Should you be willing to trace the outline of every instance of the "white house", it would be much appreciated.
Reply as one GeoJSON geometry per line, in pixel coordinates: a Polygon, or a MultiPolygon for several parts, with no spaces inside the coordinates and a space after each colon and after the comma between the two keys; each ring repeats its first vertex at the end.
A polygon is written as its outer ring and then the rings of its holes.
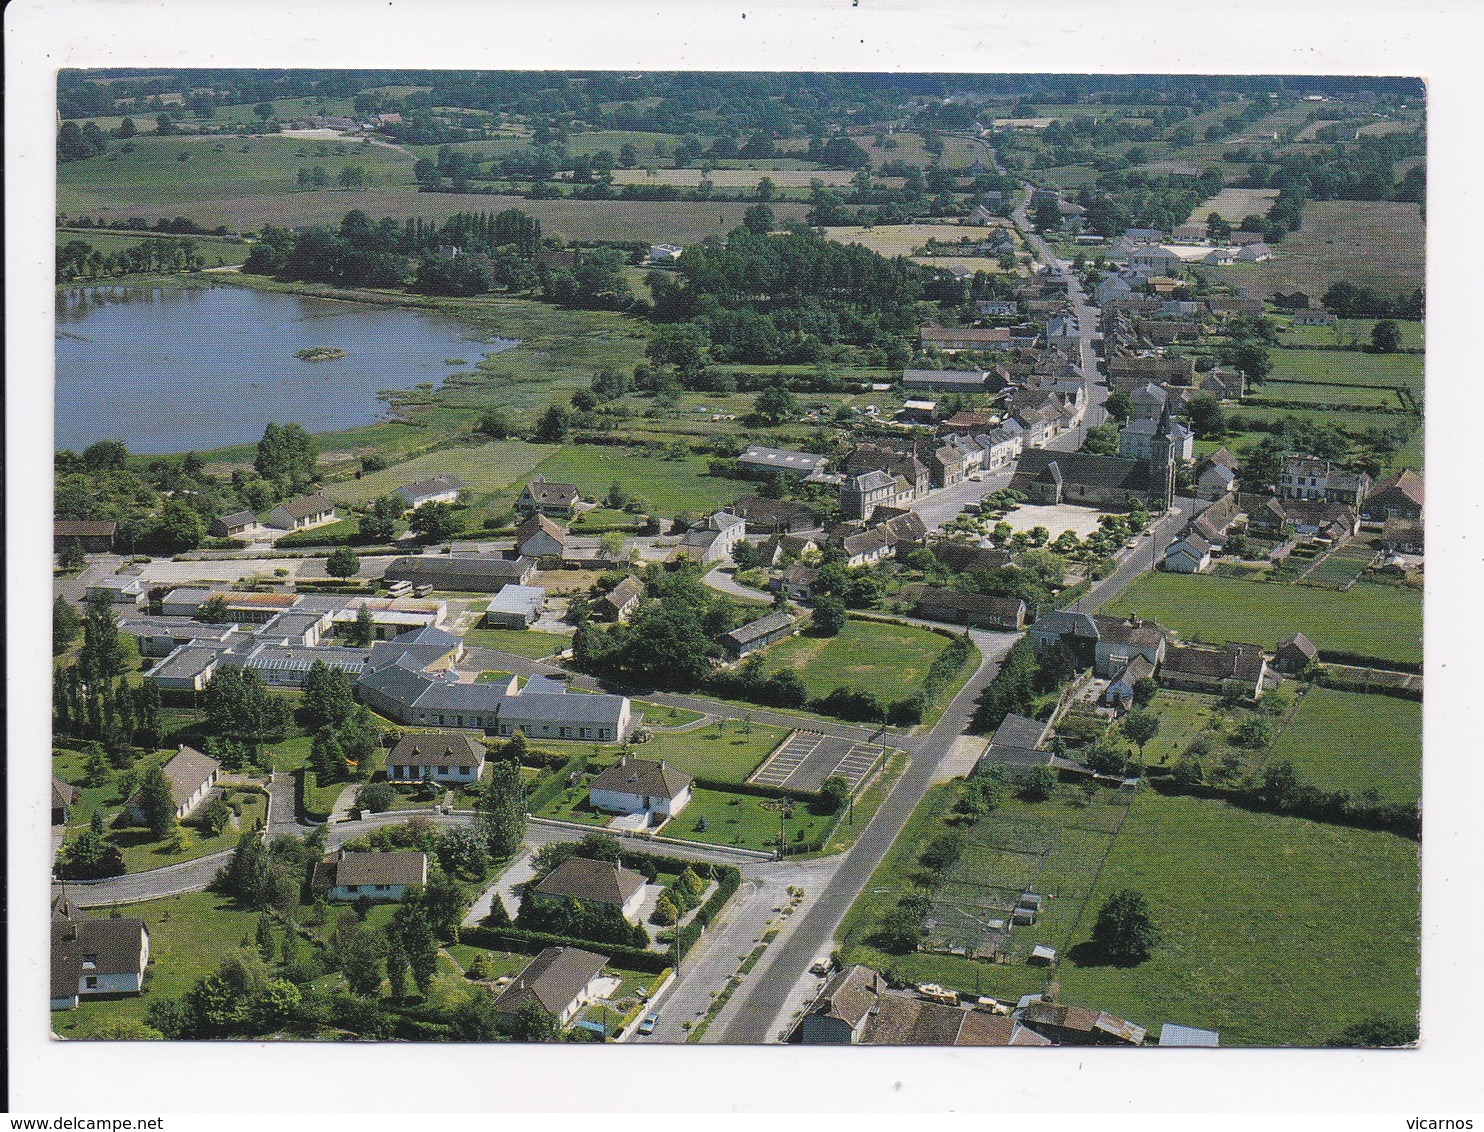
{"type": "Polygon", "coordinates": [[[522,630],[527,628],[538,619],[545,606],[546,590],[542,587],[509,584],[503,587],[495,597],[490,600],[484,619],[484,626],[522,630]]]}
{"type": "Polygon", "coordinates": [[[317,870],[317,887],[326,889],[328,898],[333,901],[354,901],[363,896],[377,902],[400,901],[409,885],[425,885],[427,880],[427,858],[425,853],[414,851],[374,852],[352,852],[342,848],[324,859],[317,870]]]}
{"type": "Polygon", "coordinates": [[[1163,568],[1171,572],[1191,574],[1201,572],[1210,565],[1212,545],[1201,536],[1192,532],[1184,535],[1170,544],[1166,551],[1163,568]]]}
{"type": "Polygon", "coordinates": [[[1274,258],[1274,253],[1267,243],[1254,243],[1241,248],[1236,257],[1238,262],[1264,262],[1274,258]]]}
{"type": "Polygon", "coordinates": [[[539,560],[546,558],[560,558],[564,552],[567,532],[540,511],[533,511],[515,530],[515,550],[519,556],[539,560]]]}
{"type": "Polygon", "coordinates": [[[683,247],[664,243],[650,245],[648,256],[649,262],[655,264],[664,264],[673,263],[679,259],[683,252],[683,247]]]}
{"type": "Polygon", "coordinates": [[[470,735],[460,732],[415,732],[404,735],[390,751],[386,761],[386,774],[389,781],[434,781],[444,783],[474,783],[480,779],[486,758],[486,749],[470,735]]]}
{"type": "Polygon", "coordinates": [[[574,947],[566,946],[545,948],[510,981],[495,1001],[494,1009],[497,1014],[512,1018],[525,1004],[533,1001],[545,1012],[556,1017],[559,1024],[564,1027],[596,997],[596,983],[609,957],[574,947]]]}
{"type": "Polygon", "coordinates": [[[335,505],[324,496],[318,493],[292,499],[274,508],[269,515],[269,525],[279,529],[293,531],[308,529],[335,521],[335,505]]]}
{"type": "MultiPolygon", "coordinates": [[[[177,819],[184,819],[200,805],[216,783],[220,768],[217,761],[192,748],[181,745],[178,753],[162,766],[162,771],[170,789],[177,819]]],[[[128,817],[137,824],[145,824],[146,816],[140,806],[140,795],[137,790],[126,806],[128,817]]]]}
{"type": "Polygon", "coordinates": [[[59,903],[51,921],[50,970],[50,1005],[52,1010],[76,1008],[83,997],[141,993],[150,951],[150,936],[144,921],[139,919],[82,919],[64,898],[59,903]]]}
{"type": "Polygon", "coordinates": [[[414,510],[428,503],[455,503],[466,485],[458,478],[450,475],[439,475],[429,479],[416,481],[396,488],[392,494],[400,498],[407,509],[414,510]]]}
{"type": "Polygon", "coordinates": [[[589,787],[589,804],[593,809],[620,814],[641,814],[669,818],[678,813],[690,800],[693,777],[663,762],[625,757],[593,779],[589,787]]]}
{"type": "Polygon", "coordinates": [[[116,575],[102,578],[88,584],[86,588],[86,598],[91,601],[103,598],[114,604],[138,607],[143,605],[147,599],[147,587],[141,577],[116,575]]]}

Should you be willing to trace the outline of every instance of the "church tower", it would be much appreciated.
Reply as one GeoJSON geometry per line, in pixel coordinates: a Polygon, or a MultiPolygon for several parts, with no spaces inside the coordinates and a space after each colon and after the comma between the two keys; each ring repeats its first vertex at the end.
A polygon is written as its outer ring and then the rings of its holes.
{"type": "Polygon", "coordinates": [[[1149,467],[1149,491],[1151,508],[1167,511],[1173,507],[1176,481],[1177,459],[1177,441],[1173,434],[1173,422],[1169,402],[1166,401],[1160,416],[1158,428],[1151,439],[1149,467]]]}

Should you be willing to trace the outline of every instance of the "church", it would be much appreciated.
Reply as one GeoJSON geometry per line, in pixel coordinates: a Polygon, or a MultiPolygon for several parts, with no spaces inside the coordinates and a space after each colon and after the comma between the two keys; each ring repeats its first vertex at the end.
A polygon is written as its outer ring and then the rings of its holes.
{"type": "Polygon", "coordinates": [[[1024,494],[1030,503],[1041,505],[1068,503],[1106,510],[1127,510],[1138,504],[1152,511],[1167,511],[1173,506],[1177,467],[1186,432],[1172,417],[1166,405],[1154,434],[1148,440],[1149,458],[1090,454],[1081,452],[1068,453],[1044,449],[1029,449],[1022,454],[1010,487],[1024,494]]]}

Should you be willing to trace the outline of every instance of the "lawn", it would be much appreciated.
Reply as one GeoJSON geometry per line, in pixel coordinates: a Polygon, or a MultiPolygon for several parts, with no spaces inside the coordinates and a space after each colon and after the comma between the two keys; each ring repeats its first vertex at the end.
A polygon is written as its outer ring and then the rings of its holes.
{"type": "Polygon", "coordinates": [[[701,713],[648,701],[634,701],[632,707],[634,711],[643,713],[646,725],[653,727],[675,727],[694,722],[702,718],[701,713]]]}
{"type": "Polygon", "coordinates": [[[1172,762],[1216,719],[1217,697],[1198,693],[1161,689],[1147,708],[1159,717],[1160,727],[1158,734],[1144,747],[1144,760],[1149,764],[1172,762]]]}
{"type": "Polygon", "coordinates": [[[747,485],[738,481],[713,478],[708,473],[709,457],[691,455],[676,459],[623,447],[569,444],[542,462],[536,469],[550,481],[575,483],[584,497],[603,497],[615,481],[631,496],[639,498],[647,508],[668,515],[681,511],[710,513],[747,491],[747,485]]]}
{"type": "MultiPolygon", "coordinates": [[[[1369,344],[1376,319],[1339,319],[1334,326],[1296,325],[1279,333],[1284,347],[1329,346],[1352,344],[1363,345],[1369,344]]],[[[1408,320],[1394,320],[1400,332],[1400,344],[1403,349],[1421,349],[1424,344],[1424,322],[1408,320]]]]}
{"type": "Polygon", "coordinates": [[[675,733],[656,733],[650,741],[635,748],[636,755],[646,759],[665,761],[693,775],[726,782],[743,782],[784,739],[789,732],[782,728],[753,723],[745,731],[742,724],[732,719],[698,729],[675,733]]]}
{"type": "Polygon", "coordinates": [[[882,623],[851,618],[836,637],[821,637],[806,633],[788,638],[768,649],[763,670],[768,674],[787,668],[799,674],[812,698],[824,696],[838,686],[876,694],[884,703],[904,697],[921,684],[934,660],[949,644],[949,638],[918,627],[882,623]]]}
{"type": "Polygon", "coordinates": [[[1421,661],[1422,596],[1421,591],[1361,582],[1345,593],[1289,584],[1159,572],[1145,574],[1100,612],[1116,616],[1139,614],[1189,639],[1218,644],[1228,641],[1250,642],[1269,648],[1295,632],[1302,632],[1321,649],[1378,657],[1390,661],[1414,663],[1421,661]]]}
{"type": "Polygon", "coordinates": [[[1317,1045],[1371,1014],[1410,1020],[1419,1004],[1418,845],[1392,835],[1249,812],[1218,802],[1141,791],[1104,867],[1077,938],[1089,935],[1093,911],[1113,892],[1130,887],[1145,894],[1163,940],[1152,959],[1137,967],[1083,966],[1069,958],[1056,968],[1063,1001],[1108,1010],[1152,1030],[1168,1021],[1217,1030],[1223,1045],[1317,1045]]]}
{"type": "MultiPolygon", "coordinates": [[[[54,1031],[65,1038],[87,1038],[106,1022],[119,1021],[142,1022],[150,1000],[183,995],[201,975],[215,971],[221,962],[241,944],[252,940],[259,913],[239,910],[230,899],[207,893],[194,893],[118,907],[123,916],[144,918],[150,935],[150,964],[147,970],[144,995],[107,1000],[84,1000],[77,1010],[52,1014],[54,1031]]],[[[89,909],[87,916],[107,916],[105,909],[89,909]]]]}
{"type": "Polygon", "coordinates": [[[1270,749],[1269,760],[1290,760],[1301,778],[1323,789],[1343,789],[1355,796],[1374,788],[1388,801],[1417,802],[1421,786],[1421,704],[1393,697],[1315,688],[1302,697],[1295,712],[1270,749]]]}
{"type": "Polygon", "coordinates": [[[205,837],[191,823],[182,824],[187,836],[187,844],[178,851],[169,851],[163,840],[155,838],[148,829],[129,826],[110,830],[106,837],[120,848],[127,873],[140,872],[174,864],[234,848],[242,832],[252,828],[256,820],[266,815],[266,798],[262,794],[242,792],[229,788],[235,800],[240,800],[242,809],[239,827],[229,825],[216,837],[205,837]]]}
{"type": "MultiPolygon", "coordinates": [[[[694,788],[691,801],[678,816],[661,829],[663,836],[763,851],[774,851],[779,845],[780,817],[779,803],[761,797],[694,788]]],[[[790,845],[818,837],[831,820],[831,815],[813,814],[807,805],[793,804],[785,821],[786,839],[790,845]]]]}
{"type": "MultiPolygon", "coordinates": [[[[1379,354],[1355,350],[1320,350],[1296,348],[1274,348],[1269,355],[1273,365],[1270,379],[1335,384],[1351,384],[1363,386],[1399,386],[1415,390],[1421,390],[1424,356],[1416,353],[1379,354]]],[[[1270,385],[1264,384],[1257,389],[1262,396],[1272,396],[1270,385]]]]}
{"type": "Polygon", "coordinates": [[[482,628],[469,630],[464,637],[466,647],[481,647],[496,650],[531,659],[540,659],[565,649],[571,644],[571,638],[561,635],[532,630],[494,629],[482,628]]]}
{"type": "Polygon", "coordinates": [[[469,494],[491,494],[523,481],[539,463],[554,451],[553,446],[529,444],[523,441],[499,441],[472,447],[463,446],[439,449],[379,471],[364,474],[359,478],[329,484],[325,491],[336,502],[360,503],[386,495],[403,484],[443,474],[454,475],[463,481],[469,494]]]}

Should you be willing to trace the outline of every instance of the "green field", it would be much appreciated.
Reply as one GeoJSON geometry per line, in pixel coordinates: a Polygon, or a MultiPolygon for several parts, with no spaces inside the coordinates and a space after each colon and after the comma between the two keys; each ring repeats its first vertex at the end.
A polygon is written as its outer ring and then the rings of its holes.
{"type": "MultiPolygon", "coordinates": [[[[1273,366],[1270,379],[1337,384],[1351,384],[1367,386],[1400,386],[1417,391],[1422,387],[1424,355],[1408,353],[1376,354],[1353,350],[1345,351],[1278,348],[1269,351],[1273,366]]],[[[1268,384],[1258,387],[1263,396],[1270,395],[1268,384]]]]}
{"type": "Polygon", "coordinates": [[[708,473],[709,457],[691,455],[678,459],[648,454],[625,447],[574,444],[565,446],[539,464],[535,470],[551,481],[574,483],[584,496],[604,496],[615,481],[630,495],[638,497],[650,509],[668,515],[681,511],[709,513],[731,502],[747,490],[747,485],[738,481],[713,478],[708,473]]]}
{"type": "Polygon", "coordinates": [[[1102,871],[1077,937],[1086,940],[1094,912],[1112,892],[1128,887],[1144,893],[1163,939],[1153,958],[1137,967],[1081,966],[1070,956],[1056,968],[1063,1001],[1107,1010],[1151,1029],[1170,1022],[1217,1030],[1223,1046],[1319,1045],[1351,1024],[1377,1014],[1403,1019],[1414,1017],[1419,1003],[1418,845],[1393,835],[1248,812],[1219,802],[1141,791],[1102,871]]]}
{"type": "Polygon", "coordinates": [[[755,723],[747,725],[749,730],[742,730],[743,724],[727,719],[723,725],[713,724],[694,730],[672,733],[656,733],[651,740],[635,748],[635,755],[647,759],[665,761],[693,775],[728,782],[743,782],[772,750],[782,742],[788,733],[785,729],[755,723]]]}
{"type": "Polygon", "coordinates": [[[469,629],[464,639],[467,647],[481,647],[509,653],[531,659],[542,659],[570,646],[571,638],[561,635],[531,630],[518,630],[494,628],[469,629]]]}
{"type": "Polygon", "coordinates": [[[343,167],[359,165],[377,188],[412,189],[412,159],[392,147],[361,142],[278,137],[142,136],[132,138],[133,151],[124,154],[122,143],[112,144],[105,155],[59,164],[57,171],[57,209],[64,214],[120,217],[188,214],[202,227],[256,228],[272,216],[244,215],[238,225],[217,216],[231,216],[233,201],[271,194],[313,198],[342,214],[354,205],[337,205],[344,191],[328,189],[301,193],[296,190],[297,169],[323,166],[333,184],[343,167]],[[205,219],[192,206],[206,205],[212,214],[205,219]]]}
{"type": "MultiPolygon", "coordinates": [[[[1334,326],[1299,325],[1280,331],[1281,342],[1288,347],[1317,346],[1329,346],[1351,344],[1368,345],[1371,339],[1371,333],[1377,319],[1339,319],[1334,326]]],[[[1403,349],[1421,349],[1424,344],[1424,322],[1408,320],[1394,320],[1400,332],[1400,344],[1403,349]]]]}
{"type": "MultiPolygon", "coordinates": [[[[665,836],[762,851],[774,851],[779,845],[781,811],[778,803],[761,797],[694,788],[690,802],[678,816],[663,827],[661,833],[665,836]]],[[[812,813],[807,805],[792,804],[784,821],[786,842],[791,845],[812,840],[820,835],[831,820],[831,816],[812,813]]]]}
{"type": "MultiPolygon", "coordinates": [[[[57,229],[56,242],[58,249],[65,244],[80,240],[104,255],[134,247],[146,240],[163,238],[176,239],[183,237],[107,231],[92,229],[57,229]]],[[[189,235],[184,237],[195,242],[203,257],[206,267],[240,264],[245,261],[250,250],[250,243],[234,239],[189,235]]]]}
{"type": "Polygon", "coordinates": [[[920,685],[934,659],[948,646],[949,638],[917,627],[850,619],[837,637],[822,637],[804,634],[785,639],[767,650],[764,673],[790,668],[801,677],[811,697],[822,697],[838,686],[845,686],[855,691],[872,692],[885,702],[902,698],[920,685]]]}
{"type": "Polygon", "coordinates": [[[1356,796],[1374,788],[1387,801],[1417,802],[1421,791],[1422,733],[1421,704],[1393,697],[1315,688],[1302,697],[1295,712],[1270,749],[1269,760],[1291,761],[1300,778],[1326,790],[1343,789],[1356,796]]]}
{"type": "Polygon", "coordinates": [[[529,444],[523,441],[500,441],[471,447],[463,446],[440,449],[378,471],[364,474],[359,478],[328,484],[325,491],[336,502],[362,503],[388,494],[403,484],[443,474],[454,475],[463,481],[470,495],[490,494],[524,481],[536,466],[555,450],[552,446],[529,444]]]}
{"type": "Polygon", "coordinates": [[[1218,644],[1228,641],[1250,642],[1269,648],[1295,632],[1301,632],[1322,649],[1412,663],[1421,661],[1422,595],[1420,591],[1361,582],[1345,593],[1311,587],[1194,575],[1155,572],[1144,575],[1101,611],[1111,616],[1144,616],[1188,639],[1218,644]]]}

